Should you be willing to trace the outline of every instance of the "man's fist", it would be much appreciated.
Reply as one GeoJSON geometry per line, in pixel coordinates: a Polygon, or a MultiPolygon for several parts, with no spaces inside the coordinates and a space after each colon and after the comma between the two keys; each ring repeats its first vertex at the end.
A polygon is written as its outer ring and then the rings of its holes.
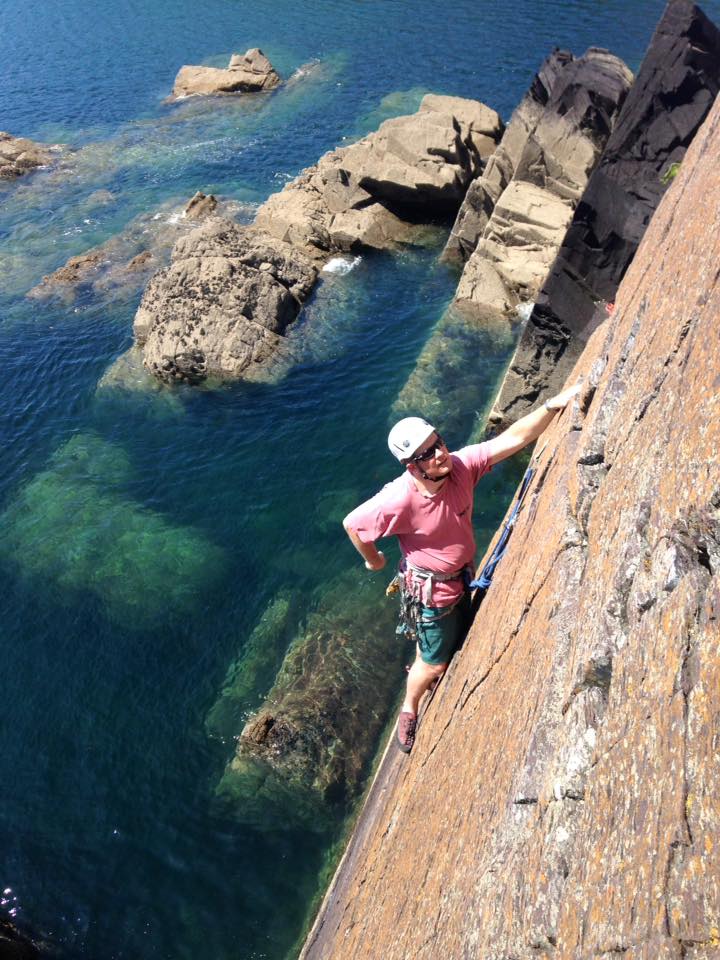
{"type": "Polygon", "coordinates": [[[386,563],[386,559],[382,551],[377,551],[377,558],[370,560],[365,560],[365,565],[368,570],[373,571],[378,571],[384,568],[386,563]]]}

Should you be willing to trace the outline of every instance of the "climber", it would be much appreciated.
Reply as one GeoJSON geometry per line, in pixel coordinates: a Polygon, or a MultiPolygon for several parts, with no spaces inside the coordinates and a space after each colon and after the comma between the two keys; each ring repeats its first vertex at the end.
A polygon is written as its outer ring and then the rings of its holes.
{"type": "Polygon", "coordinates": [[[418,417],[404,418],[391,429],[388,439],[389,449],[405,468],[404,473],[350,513],[342,523],[350,539],[362,557],[368,570],[381,571],[387,560],[374,541],[386,536],[397,535],[403,557],[398,575],[401,597],[401,623],[398,630],[416,641],[416,658],[408,673],[406,694],[397,723],[397,745],[408,754],[414,745],[418,706],[421,696],[443,673],[470,625],[470,592],[466,585],[472,577],[475,544],[472,526],[473,487],[493,465],[507,458],[534,441],[580,389],[579,384],[562,391],[492,439],[451,452],[433,425],[418,417]]]}

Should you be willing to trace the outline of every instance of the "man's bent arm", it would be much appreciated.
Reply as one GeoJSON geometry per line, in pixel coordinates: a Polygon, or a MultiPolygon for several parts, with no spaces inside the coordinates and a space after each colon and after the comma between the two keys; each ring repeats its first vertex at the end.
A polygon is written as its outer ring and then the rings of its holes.
{"type": "Polygon", "coordinates": [[[352,528],[344,524],[345,529],[351,541],[365,561],[366,567],[370,570],[381,570],[385,565],[386,559],[383,553],[378,550],[374,542],[365,543],[352,528]]]}
{"type": "Polygon", "coordinates": [[[580,390],[582,386],[578,384],[551,398],[542,406],[523,417],[502,433],[487,442],[489,465],[493,465],[511,456],[538,438],[548,426],[557,412],[565,408],[567,404],[580,390]]]}

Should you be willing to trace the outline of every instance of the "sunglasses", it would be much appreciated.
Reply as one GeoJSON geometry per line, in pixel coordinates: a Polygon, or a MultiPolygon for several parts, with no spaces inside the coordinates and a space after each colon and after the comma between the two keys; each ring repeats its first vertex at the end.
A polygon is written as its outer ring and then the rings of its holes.
{"type": "Polygon", "coordinates": [[[442,447],[445,446],[444,441],[440,435],[438,434],[436,439],[432,446],[428,448],[421,453],[410,458],[410,462],[415,463],[428,461],[435,456],[437,451],[442,447]]]}

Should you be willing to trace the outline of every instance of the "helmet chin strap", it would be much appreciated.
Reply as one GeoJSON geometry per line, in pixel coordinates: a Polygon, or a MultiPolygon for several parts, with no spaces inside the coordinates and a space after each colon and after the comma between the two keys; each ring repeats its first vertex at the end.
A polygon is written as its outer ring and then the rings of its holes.
{"type": "Polygon", "coordinates": [[[416,464],[415,465],[419,472],[424,479],[432,483],[438,483],[446,479],[446,476],[436,478],[432,478],[427,474],[423,468],[416,464]]]}

